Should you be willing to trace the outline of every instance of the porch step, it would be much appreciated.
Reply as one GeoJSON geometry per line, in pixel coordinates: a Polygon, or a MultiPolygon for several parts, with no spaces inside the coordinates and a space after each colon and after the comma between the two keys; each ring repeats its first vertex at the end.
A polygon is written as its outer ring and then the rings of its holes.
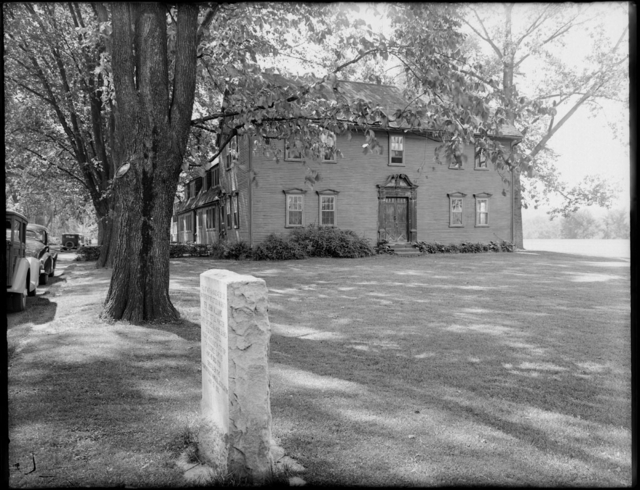
{"type": "Polygon", "coordinates": [[[413,247],[411,244],[405,243],[407,244],[394,244],[390,246],[394,251],[396,255],[401,256],[416,256],[421,254],[418,249],[413,247]]]}

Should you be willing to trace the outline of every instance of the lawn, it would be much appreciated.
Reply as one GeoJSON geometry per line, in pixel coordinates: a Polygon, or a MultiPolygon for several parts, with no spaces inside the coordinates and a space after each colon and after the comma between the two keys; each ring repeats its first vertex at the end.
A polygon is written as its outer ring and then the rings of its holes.
{"type": "Polygon", "coordinates": [[[171,260],[172,298],[184,318],[175,324],[137,326],[103,323],[96,317],[108,284],[108,271],[94,271],[88,263],[78,264],[45,305],[40,320],[36,309],[9,317],[9,345],[14,348],[9,375],[12,482],[13,486],[57,486],[71,484],[151,486],[184,484],[174,462],[199,409],[199,273],[212,268],[224,268],[265,279],[269,289],[271,396],[274,436],[285,451],[307,469],[299,475],[310,484],[412,485],[429,486],[477,484],[555,486],[626,486],[631,484],[630,319],[629,261],[541,252],[442,255],[408,258],[385,256],[350,260],[320,259],[280,262],[232,262],[195,258],[171,260]],[[31,472],[31,452],[37,453],[50,479],[31,472]]]}

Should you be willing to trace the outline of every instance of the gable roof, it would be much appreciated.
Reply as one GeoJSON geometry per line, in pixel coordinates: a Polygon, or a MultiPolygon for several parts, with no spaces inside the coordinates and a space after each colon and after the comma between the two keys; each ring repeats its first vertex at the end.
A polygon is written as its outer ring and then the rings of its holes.
{"type": "MultiPolygon", "coordinates": [[[[360,98],[373,106],[378,106],[388,116],[392,116],[398,110],[403,110],[410,106],[411,102],[407,100],[400,89],[394,86],[342,80],[338,80],[338,89],[351,105],[360,98]]],[[[297,90],[308,84],[321,81],[314,77],[288,78],[276,73],[270,73],[262,72],[259,77],[273,84],[297,90]]],[[[523,135],[511,124],[505,123],[500,126],[498,134],[492,136],[500,138],[513,139],[520,139],[523,135]]],[[[439,128],[427,128],[427,122],[423,120],[425,128],[413,128],[405,122],[401,124],[392,121],[388,122],[389,129],[409,130],[421,132],[437,131],[439,128]]],[[[328,100],[338,100],[329,82],[325,81],[316,88],[316,92],[328,100]]]]}

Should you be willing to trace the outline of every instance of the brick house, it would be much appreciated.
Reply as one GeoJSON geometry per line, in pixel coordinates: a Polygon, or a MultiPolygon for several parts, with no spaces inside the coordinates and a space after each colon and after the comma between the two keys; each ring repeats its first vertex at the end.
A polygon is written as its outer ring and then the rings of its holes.
{"type": "MultiPolygon", "coordinates": [[[[425,132],[407,131],[403,128],[390,128],[386,131],[376,130],[376,136],[383,148],[382,154],[363,154],[363,133],[333,135],[333,148],[340,149],[343,159],[329,149],[320,160],[306,158],[294,149],[287,149],[285,140],[276,141],[285,153],[280,161],[256,149],[256,143],[247,135],[235,137],[222,154],[222,159],[202,171],[201,176],[186,184],[184,201],[175,205],[172,239],[179,242],[212,243],[222,238],[231,241],[245,241],[254,246],[272,233],[285,233],[292,228],[311,225],[336,227],[351,230],[375,243],[383,239],[393,243],[424,242],[457,243],[468,241],[485,243],[498,240],[513,241],[513,219],[512,178],[508,169],[496,170],[492,162],[471,146],[464,148],[465,158],[451,164],[435,162],[435,148],[442,143],[425,132]],[[309,168],[319,172],[322,178],[311,188],[304,181],[309,168]]],[[[340,90],[349,97],[359,97],[380,105],[390,113],[407,105],[399,89],[389,86],[340,81],[340,90]]],[[[521,137],[515,128],[507,128],[497,139],[507,149],[521,137]]]]}

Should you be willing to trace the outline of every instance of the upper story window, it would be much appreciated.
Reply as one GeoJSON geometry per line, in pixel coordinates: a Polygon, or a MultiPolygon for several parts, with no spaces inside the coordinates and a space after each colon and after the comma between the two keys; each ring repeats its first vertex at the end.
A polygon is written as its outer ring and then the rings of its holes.
{"type": "Polygon", "coordinates": [[[463,219],[464,199],[466,194],[459,192],[448,194],[450,201],[450,227],[464,227],[463,219]]]}
{"type": "Polygon", "coordinates": [[[287,139],[285,142],[285,160],[290,161],[301,161],[303,156],[302,150],[301,146],[297,146],[300,142],[299,140],[295,140],[291,144],[287,139]]]}
{"type": "Polygon", "coordinates": [[[196,195],[196,184],[195,180],[189,183],[189,196],[191,197],[195,197],[196,195]]]}
{"type": "Polygon", "coordinates": [[[404,166],[404,136],[390,135],[389,138],[389,165],[404,166]]]}
{"type": "Polygon", "coordinates": [[[322,134],[320,138],[324,146],[322,161],[327,162],[336,163],[336,135],[332,132],[327,132],[329,133],[322,134]]]}
{"type": "Polygon", "coordinates": [[[489,199],[492,194],[484,193],[479,194],[474,194],[476,201],[476,220],[475,227],[489,227],[489,199]]]}
{"type": "Polygon", "coordinates": [[[230,169],[232,165],[238,161],[239,155],[239,149],[238,136],[232,137],[227,146],[226,165],[226,169],[230,169]]]}
{"type": "Polygon", "coordinates": [[[286,207],[285,227],[300,227],[304,226],[304,195],[306,191],[298,189],[285,190],[286,207]]]}
{"type": "Polygon", "coordinates": [[[475,149],[474,166],[475,170],[488,170],[487,157],[485,149],[476,145],[475,149]]]}
{"type": "Polygon", "coordinates": [[[462,156],[460,155],[454,155],[449,163],[449,169],[463,169],[463,163],[462,156]]]}
{"type": "Polygon", "coordinates": [[[211,181],[211,186],[214,187],[220,185],[220,168],[218,164],[217,164],[209,170],[211,181]]]}

